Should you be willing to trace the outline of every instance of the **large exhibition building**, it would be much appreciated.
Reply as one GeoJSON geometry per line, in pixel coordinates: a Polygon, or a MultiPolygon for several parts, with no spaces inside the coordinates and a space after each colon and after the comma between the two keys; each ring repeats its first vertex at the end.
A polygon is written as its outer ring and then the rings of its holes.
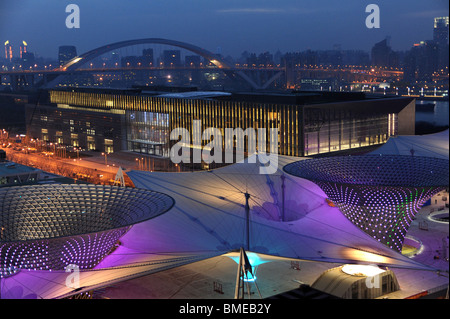
{"type": "MultiPolygon", "coordinates": [[[[172,93],[170,88],[148,88],[144,89],[89,89],[85,88],[53,89],[42,93],[38,102],[27,106],[27,129],[29,137],[45,141],[109,153],[124,150],[166,157],[170,157],[170,148],[176,141],[170,141],[170,134],[174,128],[184,128],[194,135],[194,121],[201,120],[201,129],[216,128],[224,135],[224,130],[228,128],[245,130],[249,128],[266,130],[266,136],[270,136],[270,128],[278,128],[278,154],[290,156],[307,156],[342,151],[383,144],[392,136],[414,134],[415,120],[415,99],[406,97],[384,98],[370,98],[363,93],[327,92],[255,93],[200,92],[193,89],[182,89],[172,93]]],[[[203,146],[209,142],[202,140],[203,146]]],[[[271,141],[267,140],[267,150],[271,141]]],[[[245,145],[245,152],[250,151],[245,145]]]]}

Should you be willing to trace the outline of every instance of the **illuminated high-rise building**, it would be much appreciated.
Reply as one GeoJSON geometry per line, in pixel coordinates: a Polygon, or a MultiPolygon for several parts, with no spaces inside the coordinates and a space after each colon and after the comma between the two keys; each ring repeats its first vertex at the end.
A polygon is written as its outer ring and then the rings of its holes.
{"type": "Polygon", "coordinates": [[[8,39],[5,43],[5,58],[7,61],[8,59],[10,63],[12,60],[13,55],[12,46],[9,41],[8,39]]]}
{"type": "Polygon", "coordinates": [[[27,53],[27,48],[28,44],[24,41],[22,41],[22,44],[20,46],[20,56],[21,60],[23,58],[23,54],[26,53],[27,53]]]}
{"type": "Polygon", "coordinates": [[[443,70],[449,66],[449,17],[435,17],[434,20],[433,39],[436,44],[438,53],[438,61],[437,65],[439,70],[443,70]]]}
{"type": "Polygon", "coordinates": [[[439,45],[447,45],[449,40],[449,17],[436,17],[434,19],[433,40],[439,45]]]}

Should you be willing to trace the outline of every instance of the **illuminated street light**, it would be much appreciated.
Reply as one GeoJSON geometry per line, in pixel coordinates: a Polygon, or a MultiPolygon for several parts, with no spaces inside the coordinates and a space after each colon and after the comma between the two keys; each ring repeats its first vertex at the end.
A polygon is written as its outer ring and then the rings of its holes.
{"type": "Polygon", "coordinates": [[[108,152],[109,153],[104,152],[104,153],[101,154],[105,157],[105,165],[107,166],[108,165],[107,162],[107,155],[110,153],[108,152]]]}

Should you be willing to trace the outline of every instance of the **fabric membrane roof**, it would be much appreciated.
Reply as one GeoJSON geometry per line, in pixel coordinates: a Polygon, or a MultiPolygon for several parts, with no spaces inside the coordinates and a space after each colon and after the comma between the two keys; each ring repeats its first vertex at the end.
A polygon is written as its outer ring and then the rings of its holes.
{"type": "Polygon", "coordinates": [[[431,269],[394,251],[375,241],[355,227],[337,208],[329,206],[322,190],[312,182],[285,174],[282,169],[287,164],[302,159],[290,157],[278,156],[278,169],[275,174],[265,175],[259,173],[260,164],[249,161],[210,171],[179,173],[168,173],[133,171],[127,173],[137,187],[163,192],[174,198],[176,203],[171,211],[151,222],[136,225],[123,239],[124,246],[141,246],[145,238],[152,238],[151,243],[147,243],[145,249],[157,250],[166,249],[182,252],[195,251],[228,251],[246,247],[245,218],[245,192],[250,193],[250,251],[289,258],[316,261],[366,263],[373,263],[398,267],[421,269],[431,269]],[[282,187],[284,178],[284,202],[282,187]],[[284,214],[284,221],[279,220],[284,214]]]}
{"type": "Polygon", "coordinates": [[[423,135],[409,135],[394,137],[390,137],[386,143],[376,150],[368,154],[397,155],[409,155],[440,158],[449,159],[449,129],[438,133],[423,135]]]}
{"type": "MultiPolygon", "coordinates": [[[[285,258],[334,263],[355,263],[372,264],[411,269],[436,270],[406,257],[376,241],[353,225],[336,207],[331,207],[326,200],[326,196],[320,188],[310,181],[285,174],[283,170],[284,165],[303,159],[283,156],[278,156],[277,171],[269,175],[260,174],[260,165],[255,155],[250,160],[209,171],[176,173],[133,171],[127,173],[137,188],[143,188],[167,194],[175,200],[175,204],[171,210],[153,219],[134,225],[121,239],[121,246],[99,264],[94,270],[81,272],[79,292],[94,287],[102,287],[116,282],[224,254],[246,246],[245,192],[249,192],[250,220],[250,251],[261,254],[265,259],[276,258],[285,258]]],[[[3,295],[16,293],[54,299],[74,292],[64,284],[67,274],[63,272],[21,272],[9,278],[3,279],[3,295]]]]}

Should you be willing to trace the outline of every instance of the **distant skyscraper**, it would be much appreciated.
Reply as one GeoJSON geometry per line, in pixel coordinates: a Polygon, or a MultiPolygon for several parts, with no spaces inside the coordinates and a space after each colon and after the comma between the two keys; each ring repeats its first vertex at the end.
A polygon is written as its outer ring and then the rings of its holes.
{"type": "Polygon", "coordinates": [[[12,46],[9,41],[8,39],[5,43],[5,58],[7,61],[8,59],[10,63],[12,60],[13,55],[12,46]]]}
{"type": "Polygon", "coordinates": [[[163,55],[163,61],[165,66],[180,66],[181,64],[181,57],[180,50],[164,50],[163,55]]]}
{"type": "Polygon", "coordinates": [[[249,57],[248,57],[246,62],[248,66],[257,66],[258,61],[257,58],[256,53],[250,53],[249,57]]]}
{"type": "Polygon", "coordinates": [[[154,59],[154,53],[152,48],[148,48],[150,49],[145,49],[143,50],[142,61],[142,65],[145,67],[153,67],[154,59]]]}
{"type": "Polygon", "coordinates": [[[137,56],[126,56],[122,58],[121,59],[121,66],[124,68],[132,68],[140,66],[137,64],[141,61],[140,60],[137,56]]]}
{"type": "Polygon", "coordinates": [[[397,66],[398,62],[398,57],[397,53],[392,50],[389,44],[389,37],[379,42],[374,45],[371,51],[371,55],[372,65],[377,66],[384,67],[393,66],[397,66]]]}
{"type": "Polygon", "coordinates": [[[29,68],[35,64],[35,56],[33,53],[29,52],[23,52],[22,55],[21,62],[24,69],[28,69],[29,68]]]}
{"type": "Polygon", "coordinates": [[[447,45],[449,40],[449,17],[436,17],[434,19],[433,40],[439,45],[447,45]]]}
{"type": "Polygon", "coordinates": [[[188,55],[186,56],[185,57],[185,64],[186,66],[195,67],[199,67],[201,62],[200,56],[196,55],[188,55]]]}
{"type": "Polygon", "coordinates": [[[258,59],[258,65],[265,65],[263,66],[273,65],[273,55],[268,52],[264,52],[264,53],[259,54],[258,59]]]}
{"type": "Polygon", "coordinates": [[[27,53],[27,44],[24,40],[20,46],[20,56],[21,60],[23,58],[23,54],[26,53],[27,53]]]}
{"type": "Polygon", "coordinates": [[[387,39],[386,39],[377,43],[372,47],[371,54],[372,64],[376,66],[387,66],[388,64],[388,57],[390,50],[390,48],[387,43],[387,39]]]}
{"type": "Polygon", "coordinates": [[[282,60],[283,56],[282,52],[278,49],[276,53],[274,55],[274,63],[276,64],[280,64],[282,60]]]}
{"type": "Polygon", "coordinates": [[[66,63],[72,59],[77,56],[77,51],[75,46],[60,46],[59,49],[58,60],[59,58],[59,64],[60,66],[66,63]]]}
{"type": "Polygon", "coordinates": [[[430,40],[428,41],[422,41],[419,43],[415,44],[407,54],[404,63],[404,75],[405,79],[411,81],[420,80],[431,81],[434,72],[438,70],[439,56],[438,46],[435,41],[430,40]]]}
{"type": "Polygon", "coordinates": [[[434,20],[433,39],[437,46],[438,54],[438,68],[442,71],[449,66],[449,17],[435,17],[434,20]]]}

